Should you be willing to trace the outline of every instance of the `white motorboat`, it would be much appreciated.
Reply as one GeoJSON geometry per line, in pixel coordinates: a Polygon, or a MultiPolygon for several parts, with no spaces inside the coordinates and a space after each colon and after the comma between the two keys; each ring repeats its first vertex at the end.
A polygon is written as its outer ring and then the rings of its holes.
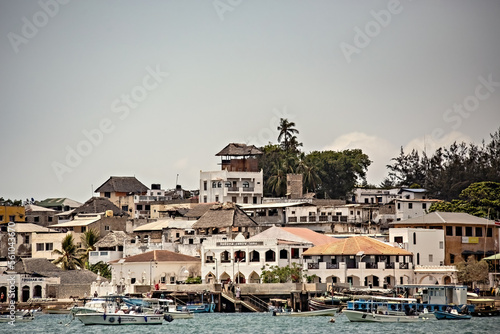
{"type": "Polygon", "coordinates": [[[349,310],[345,309],[342,311],[351,322],[413,322],[417,322],[426,320],[427,318],[416,315],[394,314],[396,313],[389,314],[382,311],[370,312],[354,310],[349,310]]]}
{"type": "Polygon", "coordinates": [[[25,322],[29,322],[33,320],[34,320],[34,316],[33,312],[26,310],[24,311],[18,311],[13,315],[8,314],[0,316],[0,323],[4,323],[8,322],[10,323],[25,322]]]}
{"type": "Polygon", "coordinates": [[[180,308],[175,305],[174,301],[170,299],[158,299],[159,306],[161,311],[165,314],[171,315],[173,319],[190,319],[194,317],[194,313],[190,311],[187,307],[182,307],[180,308]]]}
{"type": "Polygon", "coordinates": [[[84,325],[161,325],[165,319],[166,321],[173,320],[167,316],[162,314],[150,314],[146,313],[136,314],[126,314],[121,312],[115,313],[103,313],[78,313],[74,316],[79,319],[84,325]]]}
{"type": "Polygon", "coordinates": [[[324,309],[311,311],[297,312],[288,312],[284,311],[280,312],[278,311],[274,311],[272,312],[273,316],[284,316],[299,317],[320,316],[334,316],[339,310],[339,308],[330,308],[328,309],[324,309]]]}

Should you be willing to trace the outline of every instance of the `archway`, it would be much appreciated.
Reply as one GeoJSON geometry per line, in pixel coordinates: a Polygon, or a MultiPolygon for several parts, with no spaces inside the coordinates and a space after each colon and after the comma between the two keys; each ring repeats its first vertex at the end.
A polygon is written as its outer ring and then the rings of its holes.
{"type": "Polygon", "coordinates": [[[259,252],[254,250],[255,251],[251,251],[249,255],[250,256],[249,259],[250,262],[260,262],[260,254],[259,252]]]}
{"type": "Polygon", "coordinates": [[[396,280],[394,276],[390,275],[384,277],[383,286],[385,288],[391,288],[395,286],[396,284],[396,280]]]}
{"type": "Polygon", "coordinates": [[[34,288],[33,293],[33,298],[42,298],[42,287],[40,285],[36,285],[34,288]]]}
{"type": "Polygon", "coordinates": [[[281,249],[283,250],[280,250],[279,254],[280,254],[279,258],[282,259],[286,259],[284,260],[288,259],[288,251],[285,249],[281,249]]]}
{"type": "Polygon", "coordinates": [[[377,287],[381,286],[380,285],[380,281],[378,276],[372,275],[368,275],[370,276],[366,276],[364,280],[364,286],[377,287]]]}
{"type": "Polygon", "coordinates": [[[246,280],[244,275],[240,272],[238,272],[235,277],[234,282],[238,284],[242,284],[246,283],[246,280]]]}
{"type": "Polygon", "coordinates": [[[249,279],[249,283],[260,283],[260,276],[254,271],[250,274],[249,279]]]}
{"type": "Polygon", "coordinates": [[[22,289],[22,297],[21,301],[23,302],[27,302],[30,297],[30,287],[28,286],[23,286],[22,289]]]}
{"type": "Polygon", "coordinates": [[[207,284],[211,284],[215,283],[216,279],[215,280],[215,275],[211,272],[209,272],[205,277],[205,281],[207,284]]]}
{"type": "Polygon", "coordinates": [[[230,279],[230,275],[225,272],[223,272],[219,277],[221,283],[223,282],[227,284],[230,279]]]}
{"type": "Polygon", "coordinates": [[[347,282],[345,283],[349,283],[355,286],[359,286],[362,284],[360,284],[361,282],[359,277],[352,275],[351,275],[347,277],[347,282]]]}
{"type": "MultiPolygon", "coordinates": [[[[327,276],[325,282],[326,283],[329,285],[330,284],[335,284],[340,283],[340,278],[336,276],[332,275],[331,276],[327,276]]],[[[327,288],[328,290],[330,289],[328,288],[327,288]]]]}
{"type": "Polygon", "coordinates": [[[429,275],[422,276],[419,281],[419,284],[439,284],[437,279],[432,275],[429,274],[429,275]]]}
{"type": "Polygon", "coordinates": [[[276,260],[276,255],[274,251],[272,250],[268,250],[267,252],[266,250],[265,257],[265,261],[268,262],[275,262],[276,260]]]}
{"type": "Polygon", "coordinates": [[[0,302],[4,302],[7,301],[8,296],[7,295],[7,287],[3,286],[1,286],[0,289],[0,302]]]}
{"type": "Polygon", "coordinates": [[[442,279],[442,283],[445,285],[450,284],[452,284],[452,278],[449,276],[444,276],[442,279]]]}

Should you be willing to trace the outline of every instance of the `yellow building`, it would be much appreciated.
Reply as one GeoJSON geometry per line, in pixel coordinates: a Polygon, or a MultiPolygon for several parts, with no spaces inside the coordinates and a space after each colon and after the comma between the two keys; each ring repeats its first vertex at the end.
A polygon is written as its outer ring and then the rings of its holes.
{"type": "Polygon", "coordinates": [[[6,224],[12,221],[13,222],[25,222],[25,210],[24,206],[6,206],[2,205],[1,207],[0,205],[0,224],[6,224]]]}

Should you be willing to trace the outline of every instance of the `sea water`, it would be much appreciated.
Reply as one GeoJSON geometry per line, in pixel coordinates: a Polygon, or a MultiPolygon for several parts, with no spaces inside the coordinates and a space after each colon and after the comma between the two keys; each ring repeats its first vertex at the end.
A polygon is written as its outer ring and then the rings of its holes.
{"type": "Polygon", "coordinates": [[[0,323],[0,333],[29,333],[72,333],[83,334],[88,333],[121,334],[163,333],[186,334],[196,334],[213,333],[224,334],[228,333],[245,334],[271,334],[298,333],[311,334],[334,333],[361,333],[365,334],[380,333],[402,334],[411,333],[423,333],[427,334],[440,333],[470,334],[487,333],[500,333],[500,317],[479,318],[474,316],[471,320],[431,320],[414,323],[352,323],[343,315],[335,316],[335,322],[330,322],[331,317],[326,316],[308,317],[276,317],[269,313],[213,313],[209,314],[195,314],[193,319],[177,319],[162,325],[134,325],[104,326],[100,325],[84,326],[77,318],[67,325],[70,320],[68,315],[54,315],[38,314],[32,322],[16,323],[13,327],[7,323],[0,323]]]}

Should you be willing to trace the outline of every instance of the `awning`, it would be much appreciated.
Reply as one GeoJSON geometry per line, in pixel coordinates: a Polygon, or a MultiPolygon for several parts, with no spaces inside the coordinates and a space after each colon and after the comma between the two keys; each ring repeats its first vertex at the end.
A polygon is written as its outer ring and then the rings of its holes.
{"type": "Polygon", "coordinates": [[[484,260],[500,260],[500,253],[494,255],[492,255],[484,258],[484,260]]]}

